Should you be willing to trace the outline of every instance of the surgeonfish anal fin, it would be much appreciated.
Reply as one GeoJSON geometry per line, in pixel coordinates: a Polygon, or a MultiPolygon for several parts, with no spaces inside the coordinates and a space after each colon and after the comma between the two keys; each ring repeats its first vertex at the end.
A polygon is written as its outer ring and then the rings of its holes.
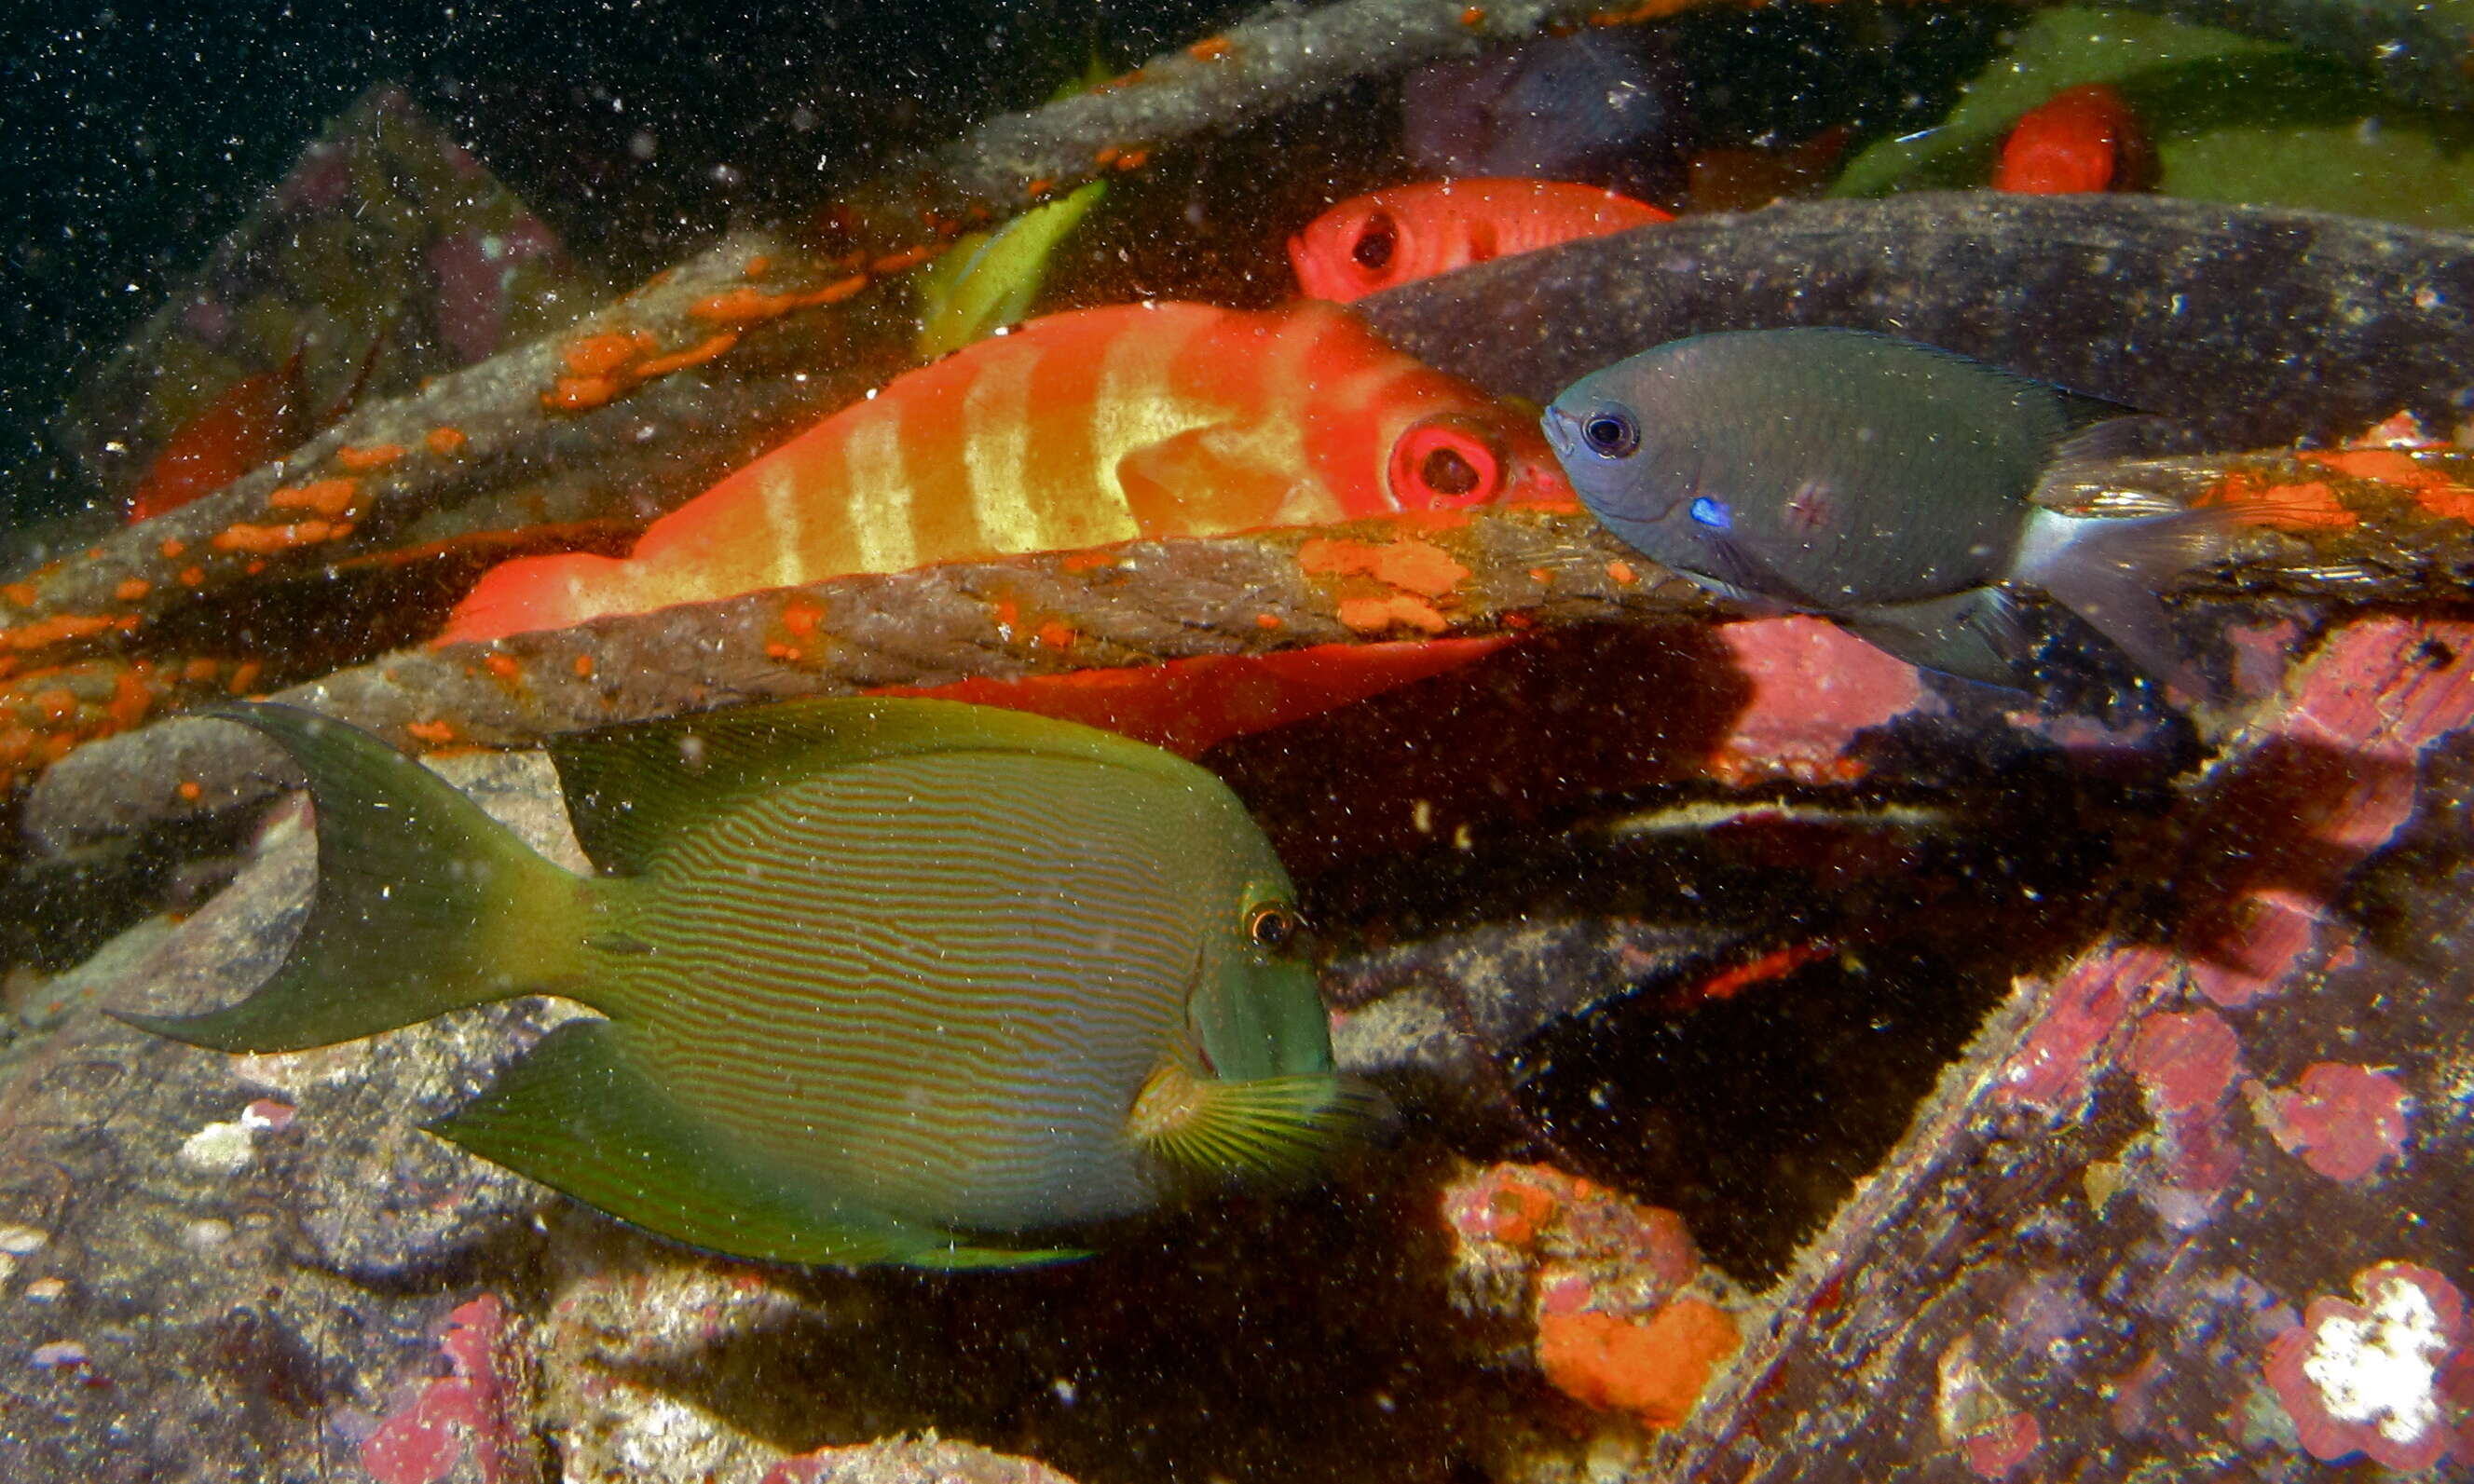
{"type": "Polygon", "coordinates": [[[316,813],[317,882],[307,917],[282,967],[250,996],[225,1009],[188,1017],[123,1017],[138,1026],[184,1042],[233,1052],[280,1052],[332,1044],[418,1022],[452,1010],[544,990],[566,992],[577,972],[594,885],[541,856],[464,795],[414,759],[358,728],[288,706],[251,704],[218,708],[213,715],[250,727],[278,743],[306,773],[316,813]]]}
{"type": "Polygon", "coordinates": [[[1977,587],[1946,597],[1866,609],[1859,613],[1833,615],[1842,627],[1909,663],[1993,686],[2018,690],[2025,682],[2025,665],[2030,647],[2012,600],[1998,587],[1977,587]]]}
{"type": "Polygon", "coordinates": [[[612,1021],[579,1019],[556,1028],[480,1097],[425,1127],[429,1132],[636,1226],[691,1245],[735,1257],[794,1263],[846,1265],[894,1263],[927,1267],[1014,1266],[1059,1260],[1079,1253],[976,1249],[942,1232],[908,1225],[863,1208],[842,1205],[773,1176],[686,1112],[645,1072],[612,1021]]]}
{"type": "Polygon", "coordinates": [[[2134,516],[2074,515],[2040,508],[2030,515],[2013,574],[2019,581],[2043,589],[2113,641],[2147,673],[2199,698],[2221,701],[2221,688],[2186,661],[2172,633],[2170,612],[2159,596],[2175,575],[2217,558],[2240,523],[2236,507],[2212,506],[2164,515],[2134,516]]]}
{"type": "Polygon", "coordinates": [[[1264,457],[1259,439],[1242,423],[1223,422],[1191,428],[1131,449],[1120,458],[1114,469],[1130,515],[1145,538],[1210,531],[1239,531],[1283,523],[1284,509],[1300,481],[1300,471],[1264,457]]]}
{"type": "Polygon", "coordinates": [[[1369,1090],[1333,1073],[1308,1073],[1234,1081],[1200,1076],[1173,1063],[1154,1071],[1139,1092],[1128,1120],[1128,1132],[1139,1142],[1188,1177],[1273,1181],[1297,1178],[1310,1172],[1327,1152],[1369,1120],[1375,1105],[1369,1090]]]}
{"type": "Polygon", "coordinates": [[[1095,729],[1018,711],[929,699],[862,697],[810,701],[703,713],[563,735],[549,742],[574,828],[587,854],[604,873],[643,874],[683,832],[705,822],[729,801],[842,768],[901,756],[962,751],[1027,754],[1106,762],[1185,781],[1191,766],[1151,747],[1095,729]]]}

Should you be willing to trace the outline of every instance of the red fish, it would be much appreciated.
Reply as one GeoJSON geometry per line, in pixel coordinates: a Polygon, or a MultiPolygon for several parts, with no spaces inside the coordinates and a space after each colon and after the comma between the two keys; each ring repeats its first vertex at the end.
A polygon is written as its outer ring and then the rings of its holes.
{"type": "Polygon", "coordinates": [[[626,560],[576,554],[512,561],[491,570],[450,617],[440,642],[469,641],[857,573],[1153,538],[1337,522],[1398,511],[1462,508],[1502,499],[1560,501],[1573,498],[1535,425],[1471,386],[1395,352],[1347,311],[1310,299],[1262,313],[1186,303],[1117,306],[1045,317],[897,378],[876,395],[833,415],[652,524],[626,560]]]}
{"type": "Polygon", "coordinates": [[[1004,681],[978,679],[936,687],[885,687],[869,693],[923,696],[1001,706],[1083,723],[1194,757],[1222,741],[1329,710],[1466,665],[1512,642],[1505,636],[1318,646],[1260,656],[1209,656],[1138,668],[1081,671],[1004,681]]]}
{"type": "Polygon", "coordinates": [[[2153,155],[2136,116],[2119,90],[2104,84],[2089,84],[2062,89],[2019,120],[2002,146],[1993,183],[1997,190],[2040,194],[2145,190],[2153,184],[2153,155]]]}
{"type": "Polygon", "coordinates": [[[314,414],[310,411],[308,383],[303,371],[306,344],[300,344],[280,367],[246,376],[226,387],[205,409],[185,421],[171,434],[130,498],[126,519],[132,524],[189,504],[298,446],[341,417],[359,399],[389,334],[382,328],[364,353],[354,379],[333,405],[314,414]]]}
{"type": "Polygon", "coordinates": [[[168,438],[129,500],[127,518],[133,523],[177,509],[207,494],[298,444],[302,428],[300,374],[303,354],[297,348],[282,367],[246,376],[225,388],[206,408],[181,424],[168,438]]]}
{"type": "Polygon", "coordinates": [[[1346,302],[1374,292],[1493,258],[1672,220],[1668,213],[1614,192],[1569,182],[1509,178],[1456,180],[1394,187],[1346,202],[1320,216],[1289,241],[1289,254],[1304,296],[1346,302]]]}

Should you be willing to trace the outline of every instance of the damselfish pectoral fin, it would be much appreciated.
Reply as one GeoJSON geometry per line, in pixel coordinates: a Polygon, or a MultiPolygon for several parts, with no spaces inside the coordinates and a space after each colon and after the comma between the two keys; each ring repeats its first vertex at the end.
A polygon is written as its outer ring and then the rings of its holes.
{"type": "Polygon", "coordinates": [[[1177,1169],[1194,1176],[1261,1180],[1298,1177],[1307,1172],[1371,1115],[1375,1101],[1368,1090],[1332,1073],[1314,1073],[1232,1081],[1199,1075],[1175,1064],[1157,1069],[1140,1090],[1128,1116],[1128,1129],[1135,1140],[1177,1169]]]}
{"type": "Polygon", "coordinates": [[[1845,629],[1909,663],[1989,685],[2016,689],[2024,685],[2030,646],[2010,598],[1998,588],[1984,587],[1920,602],[1868,609],[1860,613],[1832,615],[1845,629]]]}
{"type": "Polygon", "coordinates": [[[1184,431],[1130,450],[1119,460],[1115,471],[1130,515],[1144,538],[1207,535],[1345,517],[1336,500],[1325,513],[1305,509],[1294,502],[1301,485],[1312,484],[1306,473],[1263,445],[1260,431],[1243,423],[1216,423],[1184,431]]]}
{"type": "Polygon", "coordinates": [[[1059,1260],[1079,1252],[982,1250],[951,1235],[802,1190],[764,1170],[687,1113],[643,1069],[611,1022],[592,1019],[560,1026],[473,1102],[425,1127],[429,1132],[625,1221],[676,1240],[734,1257],[818,1265],[903,1264],[925,1267],[1014,1266],[1059,1260]]]}

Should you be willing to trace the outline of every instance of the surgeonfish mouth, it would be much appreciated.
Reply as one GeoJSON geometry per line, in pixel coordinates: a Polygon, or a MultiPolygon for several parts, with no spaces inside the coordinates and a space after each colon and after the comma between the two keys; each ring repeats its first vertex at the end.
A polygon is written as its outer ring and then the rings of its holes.
{"type": "Polygon", "coordinates": [[[1358,1119],[1361,1098],[1338,1078],[1314,972],[1294,939],[1293,887],[1259,828],[1223,782],[1175,754],[1068,721],[940,700],[868,698],[763,706],[571,734],[549,743],[575,832],[598,874],[557,867],[419,762],[358,729],[282,705],[242,704],[216,712],[276,741],[308,775],[320,866],[306,919],[278,972],[238,1003],[195,1015],[123,1017],[149,1031],[217,1051],[281,1052],[335,1044],[521,993],[556,993],[601,1014],[556,1027],[476,1097],[425,1128],[446,1140],[664,1237],[737,1257],[798,1263],[980,1267],[1055,1261],[1082,1252],[1033,1233],[1081,1233],[1230,1180],[1291,1179],[1311,1170],[1358,1119]]]}

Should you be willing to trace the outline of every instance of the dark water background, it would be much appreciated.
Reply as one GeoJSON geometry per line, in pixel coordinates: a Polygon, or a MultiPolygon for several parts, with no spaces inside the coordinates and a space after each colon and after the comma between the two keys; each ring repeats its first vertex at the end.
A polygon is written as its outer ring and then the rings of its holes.
{"type": "Polygon", "coordinates": [[[1106,5],[1104,20],[1086,0],[923,4],[912,0],[821,0],[781,5],[667,0],[522,6],[258,0],[211,7],[21,1],[0,8],[0,219],[9,223],[0,272],[0,490],[20,519],[77,508],[87,496],[46,433],[81,364],[103,354],[169,295],[287,169],[301,149],[372,83],[396,81],[559,230],[576,254],[620,282],[662,266],[741,213],[764,215],[813,198],[893,145],[939,141],[986,110],[1032,105],[1095,49],[1125,64],[1226,23],[1250,7],[1199,0],[1106,5]]]}

